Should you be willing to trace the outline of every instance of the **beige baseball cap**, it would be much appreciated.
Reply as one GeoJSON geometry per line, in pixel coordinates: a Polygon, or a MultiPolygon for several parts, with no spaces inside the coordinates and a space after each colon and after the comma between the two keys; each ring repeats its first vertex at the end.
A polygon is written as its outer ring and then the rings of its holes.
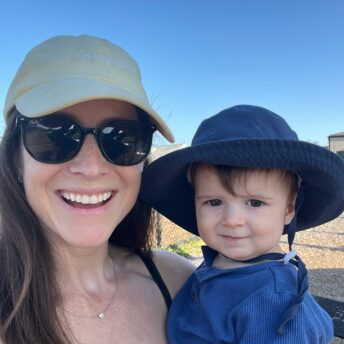
{"type": "Polygon", "coordinates": [[[134,105],[145,111],[162,135],[170,142],[174,142],[174,137],[167,125],[158,114],[154,111],[149,102],[141,81],[141,74],[137,63],[126,51],[106,40],[87,35],[79,36],[58,36],[48,39],[32,49],[26,56],[9,88],[5,103],[4,116],[6,121],[11,110],[15,105],[19,112],[28,117],[36,117],[55,112],[69,106],[92,99],[115,99],[125,101],[134,105]]]}

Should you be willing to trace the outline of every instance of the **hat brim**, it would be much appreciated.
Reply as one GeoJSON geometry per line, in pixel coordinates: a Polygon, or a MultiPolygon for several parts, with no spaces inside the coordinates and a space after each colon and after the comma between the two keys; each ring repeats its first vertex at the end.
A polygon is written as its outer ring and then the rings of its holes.
{"type": "Polygon", "coordinates": [[[344,175],[343,162],[340,157],[324,148],[307,142],[287,140],[244,139],[232,141],[220,141],[192,146],[173,152],[154,161],[143,173],[140,198],[175,223],[190,232],[198,235],[194,203],[194,192],[187,179],[187,169],[191,163],[204,163],[220,165],[248,167],[277,168],[285,169],[298,174],[302,179],[304,191],[304,200],[297,217],[297,231],[314,227],[329,221],[340,215],[344,209],[344,175]]]}
{"type": "Polygon", "coordinates": [[[134,105],[145,111],[150,117],[153,123],[164,137],[170,142],[174,142],[174,138],[172,133],[159,115],[151,108],[146,99],[139,98],[127,89],[122,86],[107,82],[104,80],[100,80],[76,78],[56,80],[55,81],[40,85],[25,92],[20,95],[15,99],[14,103],[19,112],[28,117],[37,117],[61,110],[66,107],[74,105],[81,102],[97,99],[113,99],[125,101],[134,105]]]}

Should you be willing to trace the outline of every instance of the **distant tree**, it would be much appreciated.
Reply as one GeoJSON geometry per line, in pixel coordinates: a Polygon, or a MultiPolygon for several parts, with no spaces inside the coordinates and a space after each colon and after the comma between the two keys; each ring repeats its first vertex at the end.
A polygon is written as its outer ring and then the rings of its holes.
{"type": "Polygon", "coordinates": [[[319,142],[316,140],[307,140],[305,141],[319,146],[320,146],[319,142]]]}

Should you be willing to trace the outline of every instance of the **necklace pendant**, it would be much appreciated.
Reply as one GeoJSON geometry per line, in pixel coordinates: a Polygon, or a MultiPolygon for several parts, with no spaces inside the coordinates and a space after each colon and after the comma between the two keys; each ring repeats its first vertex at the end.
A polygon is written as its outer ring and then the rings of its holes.
{"type": "Polygon", "coordinates": [[[103,319],[105,316],[106,315],[102,312],[98,314],[98,318],[101,319],[103,319]]]}

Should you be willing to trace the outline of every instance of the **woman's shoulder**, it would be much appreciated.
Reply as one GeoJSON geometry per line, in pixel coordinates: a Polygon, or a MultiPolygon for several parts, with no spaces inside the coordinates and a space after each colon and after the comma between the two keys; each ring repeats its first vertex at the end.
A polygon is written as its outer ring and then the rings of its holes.
{"type": "MultiPolygon", "coordinates": [[[[191,262],[179,255],[171,252],[158,249],[152,249],[151,259],[160,274],[170,293],[172,299],[195,269],[195,267],[191,262]]],[[[139,255],[132,251],[122,247],[111,245],[111,254],[117,261],[123,270],[136,276],[139,276],[151,279],[152,277],[139,255]]]]}
{"type": "Polygon", "coordinates": [[[173,298],[185,282],[195,269],[195,267],[190,261],[179,255],[171,252],[157,249],[152,250],[152,258],[161,276],[168,288],[173,298]]]}

